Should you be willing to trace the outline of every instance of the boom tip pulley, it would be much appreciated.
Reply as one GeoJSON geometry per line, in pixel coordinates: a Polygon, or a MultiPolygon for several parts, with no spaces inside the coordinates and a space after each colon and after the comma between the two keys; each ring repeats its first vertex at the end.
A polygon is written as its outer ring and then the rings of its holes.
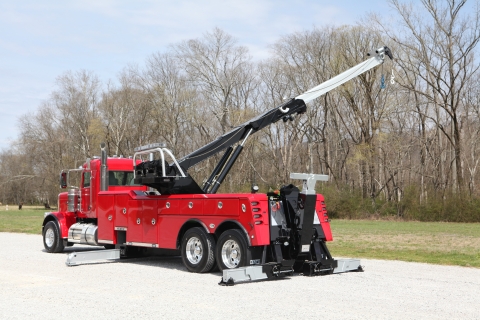
{"type": "MultiPolygon", "coordinates": [[[[383,61],[384,55],[386,55],[391,59],[389,60],[393,60],[393,56],[390,49],[386,46],[382,47],[381,47],[375,50],[375,54],[381,58],[383,61]]],[[[370,51],[369,53],[368,51],[367,56],[371,56],[373,55],[370,51]]]]}

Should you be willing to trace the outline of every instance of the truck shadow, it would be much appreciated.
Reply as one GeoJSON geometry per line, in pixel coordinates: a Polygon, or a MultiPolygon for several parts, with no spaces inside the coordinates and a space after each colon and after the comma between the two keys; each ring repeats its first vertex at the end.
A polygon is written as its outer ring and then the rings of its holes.
{"type": "MultiPolygon", "coordinates": [[[[118,263],[130,263],[138,265],[146,266],[164,269],[178,270],[183,272],[190,273],[183,264],[182,260],[180,256],[151,256],[149,257],[135,258],[131,258],[121,259],[118,263]]],[[[209,275],[218,276],[218,280],[222,281],[223,276],[223,272],[219,271],[219,270],[216,266],[214,270],[206,273],[198,273],[195,275],[209,275]]],[[[267,279],[260,279],[258,280],[248,281],[235,283],[235,285],[246,285],[259,282],[266,281],[270,281],[267,279]]],[[[300,276],[297,274],[285,277],[274,278],[273,282],[274,281],[287,281],[294,277],[300,276]]]]}
{"type": "MultiPolygon", "coordinates": [[[[130,264],[165,269],[176,270],[188,273],[190,273],[183,264],[181,256],[174,254],[166,254],[164,255],[157,255],[121,258],[121,260],[101,261],[81,263],[77,265],[73,265],[72,267],[78,267],[96,264],[104,264],[115,263],[130,264]]],[[[62,254],[66,257],[71,253],[76,252],[81,252],[101,250],[105,250],[104,247],[78,246],[66,247],[62,254]]],[[[221,279],[223,274],[217,267],[205,274],[209,274],[217,276],[221,279]]],[[[292,276],[290,276],[283,278],[285,277],[276,278],[276,280],[289,280],[292,276]]],[[[47,252],[44,248],[42,252],[47,252]]],[[[244,283],[251,283],[250,281],[244,283]]],[[[256,280],[251,282],[257,282],[256,280]]],[[[297,276],[299,275],[292,275],[297,276]]]]}
{"type": "MultiPolygon", "coordinates": [[[[102,246],[97,246],[99,247],[93,246],[73,246],[69,247],[65,247],[63,251],[57,254],[69,254],[75,252],[95,251],[96,250],[104,250],[106,249],[102,246]]],[[[47,250],[43,249],[40,251],[47,253],[47,250]]]]}
{"type": "MultiPolygon", "coordinates": [[[[176,254],[163,254],[161,255],[153,255],[130,257],[123,257],[119,260],[109,261],[101,261],[82,263],[76,266],[79,266],[93,264],[122,263],[169,269],[173,270],[177,270],[185,272],[189,272],[184,266],[180,255],[176,254]]],[[[74,252],[83,252],[101,250],[105,250],[105,248],[101,246],[97,247],[91,246],[87,246],[75,245],[71,247],[65,247],[64,251],[59,254],[64,254],[66,258],[70,254],[74,252]]],[[[221,277],[222,273],[217,270],[208,273],[217,275],[221,277]]],[[[41,251],[46,253],[48,252],[44,249],[41,251]]]]}
{"type": "MultiPolygon", "coordinates": [[[[132,258],[122,258],[118,263],[128,263],[145,266],[175,270],[190,273],[184,265],[182,261],[181,256],[177,255],[161,255],[159,256],[152,256],[132,258]]],[[[210,274],[217,275],[222,278],[222,272],[219,271],[217,267],[214,270],[206,273],[206,274],[210,274]]]]}
{"type": "Polygon", "coordinates": [[[141,257],[127,258],[123,258],[117,263],[126,263],[139,265],[153,267],[169,269],[173,270],[177,270],[185,272],[189,272],[188,271],[183,264],[182,260],[180,256],[168,255],[163,256],[151,256],[141,257]]]}

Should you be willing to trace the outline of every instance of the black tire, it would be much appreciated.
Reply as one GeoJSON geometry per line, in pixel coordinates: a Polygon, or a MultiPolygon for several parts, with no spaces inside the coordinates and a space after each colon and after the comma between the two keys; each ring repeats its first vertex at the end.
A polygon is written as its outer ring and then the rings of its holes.
{"type": "Polygon", "coordinates": [[[183,263],[190,272],[201,273],[209,272],[215,266],[215,240],[213,236],[200,227],[195,227],[186,231],[182,239],[181,251],[181,255],[183,263]]]}
{"type": "Polygon", "coordinates": [[[216,257],[218,268],[222,271],[225,269],[232,269],[242,267],[247,265],[247,255],[248,245],[242,232],[236,229],[231,229],[223,232],[219,238],[217,244],[215,257],[216,257]]]}
{"type": "Polygon", "coordinates": [[[64,248],[64,244],[63,240],[60,235],[60,230],[58,224],[54,221],[49,221],[45,226],[43,230],[43,240],[44,246],[47,252],[52,253],[56,253],[63,252],[64,248]]]}

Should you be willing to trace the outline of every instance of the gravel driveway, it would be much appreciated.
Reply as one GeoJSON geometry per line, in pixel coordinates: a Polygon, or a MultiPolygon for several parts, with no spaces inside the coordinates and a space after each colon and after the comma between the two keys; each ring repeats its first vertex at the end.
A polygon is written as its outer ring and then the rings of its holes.
{"type": "MultiPolygon", "coordinates": [[[[178,257],[161,257],[130,259],[115,263],[94,264],[71,267],[65,266],[66,254],[49,254],[43,251],[42,237],[38,235],[0,233],[0,319],[30,318],[65,319],[129,319],[133,318],[216,319],[322,319],[480,319],[480,269],[432,265],[394,261],[362,260],[365,269],[365,273],[349,273],[312,278],[297,276],[283,280],[241,284],[231,287],[218,286],[221,276],[219,272],[208,274],[195,274],[187,272],[178,257]]],[[[69,251],[86,249],[75,244],[69,251]]]]}

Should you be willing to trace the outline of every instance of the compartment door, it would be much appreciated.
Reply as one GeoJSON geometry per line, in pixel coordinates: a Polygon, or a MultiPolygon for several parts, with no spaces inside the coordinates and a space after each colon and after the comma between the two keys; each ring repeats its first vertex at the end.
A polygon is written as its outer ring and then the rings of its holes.
{"type": "Polygon", "coordinates": [[[143,200],[138,200],[131,199],[128,200],[127,215],[127,234],[126,238],[127,243],[138,242],[143,242],[143,226],[144,220],[142,217],[143,204],[143,200]]]}
{"type": "Polygon", "coordinates": [[[143,231],[143,242],[145,243],[158,244],[157,233],[158,222],[157,207],[157,200],[144,200],[143,203],[142,221],[143,231]]]}
{"type": "Polygon", "coordinates": [[[130,196],[127,194],[118,194],[120,195],[115,195],[115,227],[127,227],[128,225],[128,219],[129,209],[128,204],[129,206],[128,200],[129,202],[130,196]]]}

